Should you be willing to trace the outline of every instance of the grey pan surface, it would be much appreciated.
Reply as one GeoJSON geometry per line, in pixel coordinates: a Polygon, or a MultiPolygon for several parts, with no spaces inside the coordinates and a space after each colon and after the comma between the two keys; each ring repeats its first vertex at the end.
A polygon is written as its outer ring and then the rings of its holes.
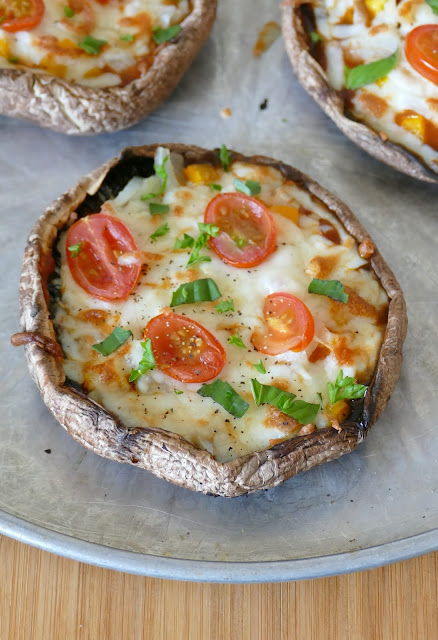
{"type": "Polygon", "coordinates": [[[438,400],[436,392],[438,377],[438,260],[438,188],[418,183],[373,160],[345,139],[296,82],[280,39],[258,60],[250,54],[259,28],[268,20],[280,20],[277,8],[262,0],[248,4],[222,0],[212,37],[170,100],[140,125],[124,132],[90,138],[70,138],[6,118],[0,118],[0,161],[2,278],[0,284],[0,307],[3,319],[0,331],[0,532],[63,555],[102,566],[149,575],[191,580],[268,581],[315,577],[368,568],[438,549],[438,400]],[[27,232],[49,203],[82,176],[128,145],[169,141],[191,143],[209,148],[223,143],[247,154],[262,153],[284,161],[304,171],[347,203],[371,234],[404,288],[410,321],[401,380],[385,412],[364,443],[349,455],[296,477],[273,490],[231,500],[200,495],[170,485],[141,470],[99,458],[70,439],[45,408],[27,372],[23,351],[10,347],[9,336],[18,329],[18,280],[27,232]],[[219,113],[223,107],[230,107],[233,116],[224,120],[219,113]],[[267,108],[259,108],[267,97],[267,108]]]}

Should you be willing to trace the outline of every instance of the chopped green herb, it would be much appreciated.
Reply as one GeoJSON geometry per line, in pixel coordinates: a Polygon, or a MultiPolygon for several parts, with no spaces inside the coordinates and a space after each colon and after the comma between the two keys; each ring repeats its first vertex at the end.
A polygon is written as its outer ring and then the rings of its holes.
{"type": "Polygon", "coordinates": [[[309,31],[309,36],[312,43],[317,43],[321,41],[322,39],[322,37],[315,31],[311,31],[310,33],[309,31]]]}
{"type": "Polygon", "coordinates": [[[135,381],[142,375],[156,367],[156,364],[151,345],[151,339],[147,337],[147,340],[141,343],[143,354],[137,369],[132,370],[129,378],[129,382],[135,381]]]}
{"type": "Polygon", "coordinates": [[[277,408],[281,411],[292,417],[302,424],[307,424],[313,422],[320,408],[320,405],[311,403],[301,400],[297,400],[295,394],[284,391],[278,387],[260,384],[256,379],[251,379],[251,386],[254,399],[257,405],[267,403],[277,408]]]}
{"type": "Polygon", "coordinates": [[[177,395],[179,395],[183,394],[183,391],[176,389],[174,389],[174,393],[177,395]]]}
{"type": "Polygon", "coordinates": [[[174,250],[189,248],[193,247],[195,241],[194,238],[186,233],[184,233],[183,238],[177,238],[177,239],[174,246],[174,250]]]}
{"type": "Polygon", "coordinates": [[[219,379],[210,384],[205,384],[196,392],[203,397],[210,397],[219,404],[229,413],[238,419],[243,416],[249,408],[249,404],[243,400],[239,394],[226,382],[219,379]]]}
{"type": "Polygon", "coordinates": [[[314,294],[323,295],[340,302],[347,303],[349,298],[348,294],[345,293],[343,284],[337,280],[322,280],[314,278],[308,286],[308,292],[314,294]]]}
{"type": "Polygon", "coordinates": [[[324,408],[323,403],[323,399],[322,394],[318,392],[317,394],[320,400],[320,404],[321,410],[324,408]]]}
{"type": "Polygon", "coordinates": [[[177,290],[172,293],[171,307],[172,307],[184,304],[201,302],[204,301],[213,301],[222,296],[215,282],[209,278],[204,279],[200,279],[180,285],[177,290]]]}
{"type": "Polygon", "coordinates": [[[217,191],[221,191],[222,190],[222,186],[218,184],[212,183],[211,182],[210,187],[217,191]]]}
{"type": "Polygon", "coordinates": [[[259,194],[261,190],[261,187],[259,182],[248,180],[244,182],[241,180],[236,178],[234,181],[234,186],[237,191],[243,193],[247,195],[252,196],[259,194]]]}
{"type": "Polygon", "coordinates": [[[161,165],[154,164],[154,170],[156,175],[162,180],[162,184],[160,190],[156,193],[143,194],[141,197],[141,200],[145,201],[162,195],[166,189],[168,176],[167,172],[165,168],[165,165],[169,158],[169,156],[165,156],[163,160],[161,165]]]}
{"type": "Polygon", "coordinates": [[[127,339],[133,335],[130,330],[126,330],[120,327],[115,327],[111,334],[101,342],[93,345],[91,347],[105,357],[112,353],[120,347],[127,339]]]}
{"type": "Polygon", "coordinates": [[[228,343],[236,346],[240,348],[246,349],[246,347],[244,343],[240,334],[233,334],[235,335],[231,335],[228,339],[228,343]]]}
{"type": "Polygon", "coordinates": [[[149,237],[151,238],[152,242],[156,241],[156,239],[167,234],[170,230],[168,223],[164,223],[164,224],[160,226],[156,229],[154,233],[152,233],[149,237]]]}
{"type": "Polygon", "coordinates": [[[162,215],[168,213],[170,208],[169,205],[156,203],[150,203],[149,206],[151,215],[162,215]]]}
{"type": "Polygon", "coordinates": [[[134,39],[134,35],[130,34],[126,34],[122,36],[121,35],[120,40],[123,41],[128,42],[132,42],[134,39]]]}
{"type": "Polygon", "coordinates": [[[438,0],[426,0],[427,4],[431,7],[433,12],[436,14],[438,14],[438,0]]]}
{"type": "Polygon", "coordinates": [[[6,18],[6,15],[2,15],[4,16],[0,17],[0,25],[3,23],[6,18]]]}
{"type": "Polygon", "coordinates": [[[287,123],[287,119],[286,118],[282,118],[281,120],[283,123],[287,123]]]}
{"type": "Polygon", "coordinates": [[[344,67],[345,83],[345,88],[353,90],[368,84],[371,84],[384,77],[396,66],[399,54],[398,48],[394,53],[387,57],[370,63],[357,65],[356,67],[350,68],[347,66],[344,67]]]}
{"type": "Polygon", "coordinates": [[[156,43],[160,45],[170,40],[180,33],[181,29],[181,25],[173,25],[164,29],[157,27],[153,29],[153,37],[156,43]]]}
{"type": "Polygon", "coordinates": [[[75,14],[75,12],[68,6],[64,6],[63,11],[64,11],[64,15],[68,18],[72,18],[75,14]]]}
{"type": "Polygon", "coordinates": [[[100,40],[95,38],[90,35],[86,35],[84,39],[77,45],[90,55],[99,55],[101,48],[108,42],[104,40],[100,40]]]}
{"type": "Polygon", "coordinates": [[[365,385],[357,384],[354,378],[350,377],[343,377],[343,371],[341,368],[334,384],[329,382],[327,384],[329,399],[332,405],[342,399],[355,399],[362,398],[365,394],[368,387],[365,385]]]}
{"type": "Polygon", "coordinates": [[[211,258],[208,256],[200,256],[200,250],[205,247],[211,237],[216,237],[220,231],[220,228],[211,224],[198,223],[200,234],[196,239],[190,256],[186,266],[188,267],[193,265],[198,262],[204,262],[211,261],[211,258]]]}
{"type": "Polygon", "coordinates": [[[224,143],[222,144],[220,149],[219,156],[220,161],[224,170],[224,171],[228,172],[230,169],[232,158],[231,154],[228,150],[224,143]]]}
{"type": "Polygon", "coordinates": [[[71,253],[71,257],[77,257],[81,250],[81,242],[79,242],[76,244],[68,247],[68,249],[71,253]]]}
{"type": "Polygon", "coordinates": [[[232,299],[228,299],[230,300],[224,300],[219,303],[214,307],[218,313],[224,313],[230,311],[235,311],[234,304],[234,300],[232,299]]]}
{"type": "Polygon", "coordinates": [[[19,58],[15,56],[8,58],[9,63],[14,64],[15,64],[19,62],[19,58]]]}
{"type": "Polygon", "coordinates": [[[262,374],[266,374],[266,370],[262,362],[261,358],[259,358],[259,360],[257,364],[253,364],[253,367],[262,374]]]}

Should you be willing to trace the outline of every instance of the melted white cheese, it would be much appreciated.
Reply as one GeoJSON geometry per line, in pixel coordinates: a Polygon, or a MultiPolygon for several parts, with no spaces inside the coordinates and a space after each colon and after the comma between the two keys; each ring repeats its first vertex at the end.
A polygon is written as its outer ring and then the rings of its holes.
{"type": "MultiPolygon", "coordinates": [[[[225,264],[212,250],[204,249],[212,261],[199,263],[192,270],[185,268],[190,250],[174,251],[175,240],[185,232],[196,237],[208,203],[218,193],[209,186],[187,182],[172,167],[182,160],[177,158],[167,164],[169,172],[168,185],[161,201],[171,207],[169,213],[161,217],[149,215],[148,203],[141,200],[141,195],[156,189],[159,178],[133,178],[118,196],[104,205],[129,228],[140,250],[162,254],[162,260],[151,260],[128,300],[117,303],[101,301],[89,295],[72,279],[65,257],[65,232],[60,238],[62,298],[54,320],[59,338],[66,355],[65,370],[68,377],[86,386],[89,395],[119,417],[126,426],[156,426],[181,434],[196,446],[207,449],[220,461],[232,459],[249,452],[263,449],[299,430],[283,425],[280,418],[273,422],[269,417],[272,412],[266,405],[256,407],[250,389],[250,378],[256,378],[262,383],[282,386],[308,402],[319,402],[319,392],[327,404],[327,381],[334,381],[339,371],[368,383],[374,368],[384,328],[369,317],[348,313],[348,306],[307,292],[319,259],[326,259],[333,267],[326,279],[339,279],[358,293],[368,303],[379,309],[387,305],[386,294],[370,271],[361,268],[367,262],[358,256],[356,243],[322,204],[296,185],[287,181],[274,169],[236,162],[228,174],[219,169],[213,182],[222,185],[222,192],[234,192],[234,177],[261,181],[260,199],[269,207],[278,204],[304,207],[308,213],[299,215],[299,225],[277,213],[273,214],[277,228],[277,249],[258,267],[242,269],[225,264]],[[218,314],[214,307],[219,301],[177,306],[175,311],[195,320],[205,327],[220,341],[226,352],[226,363],[218,377],[226,381],[251,405],[243,418],[235,419],[210,398],[203,398],[196,393],[201,384],[183,384],[156,369],[140,377],[134,386],[127,382],[131,370],[137,367],[142,354],[140,343],[146,323],[169,306],[173,292],[181,283],[204,277],[215,279],[224,299],[234,299],[235,312],[218,314]],[[277,291],[289,292],[301,299],[311,311],[315,320],[315,337],[305,351],[295,353],[290,351],[278,356],[262,355],[253,348],[250,338],[255,328],[263,325],[263,305],[266,296],[277,291]],[[116,325],[133,331],[134,339],[105,359],[90,347],[106,338],[116,325]],[[340,234],[342,244],[335,244],[319,233],[319,217],[329,219],[340,234]],[[319,342],[331,350],[325,358],[313,363],[308,359],[319,342]],[[149,237],[162,222],[168,222],[170,232],[153,243],[149,237]],[[109,314],[103,324],[90,322],[89,310],[102,310],[109,314]],[[227,343],[231,333],[240,333],[246,350],[227,343]],[[352,350],[349,362],[342,361],[342,341],[352,350]],[[261,357],[267,373],[259,374],[254,367],[261,357]],[[332,310],[341,306],[341,315],[332,310]],[[184,392],[176,396],[174,389],[184,392]]],[[[315,422],[321,428],[329,423],[321,410],[315,422]]],[[[161,148],[155,161],[160,163],[165,152],[161,148]]]]}
{"type": "Polygon", "coordinates": [[[26,67],[48,72],[67,80],[97,88],[118,85],[130,80],[130,76],[125,77],[122,72],[142,63],[143,74],[149,65],[157,44],[152,39],[152,29],[178,24],[189,14],[189,0],[182,0],[173,4],[162,0],[126,0],[102,5],[96,0],[74,0],[69,4],[69,0],[45,0],[45,13],[39,25],[32,30],[11,33],[0,27],[0,67],[26,67]],[[64,7],[88,7],[96,21],[91,31],[75,31],[87,24],[84,19],[84,12],[77,11],[73,17],[67,18],[64,7]],[[108,44],[97,54],[88,54],[78,47],[87,34],[108,44]],[[132,41],[120,40],[125,36],[132,37],[132,41]]]}
{"type": "Polygon", "coordinates": [[[438,149],[430,146],[424,136],[398,124],[395,120],[395,115],[410,111],[414,111],[438,128],[438,86],[418,73],[407,61],[404,50],[406,36],[411,30],[423,24],[438,24],[438,16],[424,0],[403,0],[398,4],[393,0],[365,0],[359,3],[354,0],[325,0],[315,9],[316,27],[323,37],[327,63],[327,76],[332,86],[338,91],[344,87],[344,65],[352,60],[362,63],[372,62],[390,55],[399,49],[399,63],[384,79],[356,90],[353,100],[353,114],[376,131],[385,133],[390,139],[420,156],[429,167],[438,172],[438,149]],[[373,112],[368,106],[363,94],[371,94],[384,101],[388,107],[383,113],[373,112]],[[342,24],[350,19],[353,24],[342,24]]]}

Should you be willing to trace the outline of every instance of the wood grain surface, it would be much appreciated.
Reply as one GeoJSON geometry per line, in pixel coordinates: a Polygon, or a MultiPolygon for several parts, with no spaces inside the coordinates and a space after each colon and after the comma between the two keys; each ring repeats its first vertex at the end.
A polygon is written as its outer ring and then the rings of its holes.
{"type": "Polygon", "coordinates": [[[249,640],[328,640],[436,640],[438,636],[438,552],[386,567],[344,576],[298,582],[252,585],[226,585],[176,582],[135,576],[90,566],[53,555],[0,536],[0,640],[249,640]]]}

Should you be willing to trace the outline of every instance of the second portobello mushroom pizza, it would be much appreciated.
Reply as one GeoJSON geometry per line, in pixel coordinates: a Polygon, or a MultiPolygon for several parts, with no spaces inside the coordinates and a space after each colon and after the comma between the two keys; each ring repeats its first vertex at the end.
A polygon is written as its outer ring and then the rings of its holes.
{"type": "MultiPolygon", "coordinates": [[[[191,488],[230,496],[272,486],[297,472],[353,449],[380,414],[398,378],[405,325],[404,301],[397,284],[374,245],[347,208],[297,171],[265,158],[245,158],[222,148],[219,153],[175,146],[131,149],[113,166],[95,196],[87,196],[78,207],[76,192],[60,201],[42,220],[32,238],[48,238],[55,226],[60,229],[52,248],[34,250],[31,240],[24,265],[21,296],[25,332],[14,342],[29,341],[28,356],[33,362],[45,340],[51,343],[49,325],[30,314],[34,292],[27,286],[37,267],[50,307],[56,338],[62,349],[63,367],[48,375],[48,360],[35,372],[47,404],[73,435],[100,454],[143,466],[168,479],[191,488]],[[100,417],[89,422],[87,409],[73,410],[83,402],[81,394],[70,404],[75,387],[93,401],[104,426],[98,429],[100,417]],[[61,378],[53,393],[48,392],[42,380],[61,378]],[[145,170],[153,154],[154,175],[145,170]],[[261,470],[270,459],[271,472],[261,470]],[[159,460],[162,455],[171,457],[165,464],[159,460]]],[[[102,178],[90,177],[86,188],[94,192],[102,178]]]]}
{"type": "Polygon", "coordinates": [[[283,4],[283,31],[290,60],[300,82],[343,132],[361,147],[379,159],[412,176],[430,182],[438,182],[438,4],[436,0],[325,0],[320,3],[305,3],[294,0],[286,0],[283,4]]]}

